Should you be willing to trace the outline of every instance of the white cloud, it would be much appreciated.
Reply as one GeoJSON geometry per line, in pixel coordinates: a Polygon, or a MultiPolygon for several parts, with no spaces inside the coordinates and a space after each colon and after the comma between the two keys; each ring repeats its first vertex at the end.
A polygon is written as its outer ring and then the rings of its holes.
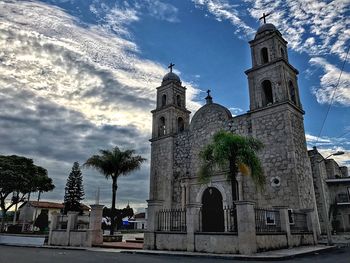
{"type": "MultiPolygon", "coordinates": [[[[348,0],[319,1],[313,0],[244,0],[244,7],[248,6],[248,14],[238,5],[232,5],[226,0],[192,0],[197,7],[204,8],[215,17],[218,21],[227,20],[231,22],[236,30],[235,32],[239,38],[243,37],[252,39],[256,30],[250,27],[248,18],[254,18],[257,22],[263,13],[271,13],[266,22],[272,23],[280,30],[284,37],[289,43],[289,47],[300,53],[305,52],[310,56],[325,57],[332,55],[336,57],[342,63],[346,56],[346,52],[347,48],[350,44],[350,16],[349,18],[350,6],[348,0]]],[[[332,92],[332,84],[331,77],[337,79],[336,74],[337,70],[331,70],[325,69],[325,75],[320,78],[322,89],[316,94],[318,102],[323,103],[329,103],[329,98],[332,92]]],[[[349,90],[348,80],[344,80],[342,84],[347,84],[340,88],[337,97],[337,103],[348,106],[350,102],[349,97],[349,90]]],[[[324,61],[322,65],[331,64],[324,61]]],[[[315,64],[319,58],[315,58],[315,64]]],[[[345,73],[345,79],[349,73],[345,73]]]]}
{"type": "MultiPolygon", "coordinates": [[[[341,137],[325,137],[327,136],[319,137],[309,134],[305,134],[308,147],[310,149],[316,145],[318,150],[322,155],[325,158],[334,153],[338,151],[342,151],[345,153],[342,155],[336,156],[332,156],[331,158],[337,161],[341,166],[344,165],[349,167],[350,169],[350,143],[348,138],[340,136],[341,137]]],[[[345,133],[342,134],[345,135],[345,133]]]]}
{"type": "MultiPolygon", "coordinates": [[[[129,35],[126,26],[139,20],[136,10],[102,7],[107,11],[104,19],[105,23],[100,26],[81,26],[79,21],[59,9],[43,4],[31,2],[0,3],[0,12],[2,16],[0,44],[1,71],[0,82],[2,87],[26,88],[32,90],[38,95],[65,107],[76,110],[84,114],[86,118],[97,124],[134,125],[141,130],[149,132],[151,127],[151,118],[149,111],[154,105],[156,87],[160,85],[161,77],[167,72],[166,67],[152,61],[140,58],[137,44],[122,37],[129,35]]],[[[190,83],[183,81],[188,89],[188,104],[191,111],[199,107],[198,103],[192,101],[198,92],[190,83]]],[[[98,8],[92,8],[93,12],[98,13],[98,8]]]]}
{"type": "Polygon", "coordinates": [[[343,71],[341,77],[340,77],[341,69],[332,64],[328,62],[323,58],[318,57],[310,58],[310,63],[311,65],[320,67],[324,73],[320,79],[320,83],[321,87],[317,89],[314,88],[313,91],[319,103],[330,103],[334,95],[333,102],[336,103],[347,106],[350,106],[350,72],[343,71]],[[339,84],[338,85],[339,76],[340,78],[339,84]]]}

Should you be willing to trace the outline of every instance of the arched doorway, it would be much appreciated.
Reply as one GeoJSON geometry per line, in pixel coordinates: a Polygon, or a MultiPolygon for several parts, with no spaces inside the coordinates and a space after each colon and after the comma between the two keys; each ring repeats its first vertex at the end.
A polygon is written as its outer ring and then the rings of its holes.
{"type": "Polygon", "coordinates": [[[224,232],[224,216],[222,196],[219,190],[213,187],[208,187],[204,192],[202,198],[202,232],[224,232]]]}

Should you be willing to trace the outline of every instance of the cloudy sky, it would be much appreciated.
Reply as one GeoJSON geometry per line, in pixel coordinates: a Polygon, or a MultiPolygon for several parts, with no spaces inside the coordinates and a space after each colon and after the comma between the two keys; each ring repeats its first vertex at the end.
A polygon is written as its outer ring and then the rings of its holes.
{"type": "MultiPolygon", "coordinates": [[[[215,102],[230,108],[233,114],[241,114],[249,109],[247,81],[244,71],[251,67],[249,43],[259,26],[259,18],[263,12],[272,14],[266,19],[275,25],[289,43],[289,60],[299,71],[299,86],[305,114],[305,128],[309,147],[316,145],[324,155],[341,149],[348,153],[336,159],[350,167],[350,67],[346,60],[350,42],[350,0],[325,1],[307,0],[245,0],[239,1],[217,0],[113,0],[108,1],[90,0],[0,1],[0,154],[17,154],[33,158],[36,164],[46,167],[56,186],[55,191],[43,195],[43,199],[62,201],[66,179],[75,160],[81,163],[100,149],[111,149],[115,144],[125,149],[130,147],[149,160],[150,154],[151,111],[155,106],[155,94],[169,63],[176,63],[175,69],[188,89],[188,107],[193,113],[202,105],[206,90],[210,87],[215,102]]],[[[120,179],[117,197],[118,207],[123,207],[129,201],[132,206],[141,210],[148,196],[149,176],[149,161],[140,170],[120,179]]],[[[98,185],[101,190],[101,203],[110,204],[112,184],[95,171],[83,169],[86,203],[93,201],[98,185]]]]}

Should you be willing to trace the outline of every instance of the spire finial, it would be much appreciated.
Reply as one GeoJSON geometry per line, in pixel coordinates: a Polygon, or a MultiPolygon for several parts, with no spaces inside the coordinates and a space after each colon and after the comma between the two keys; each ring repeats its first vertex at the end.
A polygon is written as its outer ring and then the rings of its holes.
{"type": "Polygon", "coordinates": [[[261,20],[263,19],[265,25],[266,23],[266,17],[270,15],[270,13],[267,14],[263,13],[263,16],[258,19],[261,20]]]}
{"type": "Polygon", "coordinates": [[[206,104],[211,104],[212,102],[212,98],[210,94],[211,90],[209,88],[207,91],[208,96],[207,94],[207,97],[205,98],[206,100],[206,104]]]}
{"type": "Polygon", "coordinates": [[[172,70],[175,65],[176,64],[170,63],[171,64],[167,67],[171,70],[169,71],[172,72],[172,70]]]}

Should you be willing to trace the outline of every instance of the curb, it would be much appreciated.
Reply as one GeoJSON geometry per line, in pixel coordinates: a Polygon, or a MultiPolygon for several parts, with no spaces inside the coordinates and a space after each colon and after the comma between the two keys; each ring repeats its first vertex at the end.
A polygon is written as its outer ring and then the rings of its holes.
{"type": "Polygon", "coordinates": [[[237,259],[249,261],[254,261],[258,260],[263,261],[270,261],[285,260],[302,256],[329,251],[338,248],[335,246],[330,247],[320,248],[311,251],[307,251],[293,254],[289,255],[251,255],[229,254],[214,254],[200,253],[196,252],[192,253],[176,251],[170,252],[172,251],[141,251],[135,250],[129,251],[125,250],[121,250],[120,253],[129,254],[137,254],[150,255],[163,256],[186,257],[208,258],[219,259],[237,259]]]}

